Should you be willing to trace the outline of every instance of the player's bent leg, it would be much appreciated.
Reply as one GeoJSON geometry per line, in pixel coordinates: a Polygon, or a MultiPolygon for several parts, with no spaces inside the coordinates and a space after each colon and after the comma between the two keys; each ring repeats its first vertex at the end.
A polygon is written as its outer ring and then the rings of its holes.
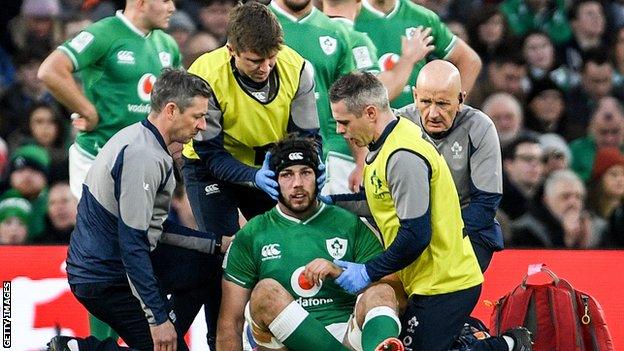
{"type": "MultiPolygon", "coordinates": [[[[133,350],[146,351],[152,351],[154,347],[148,323],[139,301],[132,294],[130,287],[126,284],[104,283],[86,283],[84,284],[74,284],[70,286],[72,292],[78,301],[92,314],[111,326],[133,350]]],[[[52,339],[48,346],[49,350],[57,351],[120,350],[128,350],[128,348],[118,347],[116,341],[110,338],[102,341],[94,337],[83,338],[71,338],[60,336],[52,339]]]]}
{"type": "MultiPolygon", "coordinates": [[[[253,328],[263,331],[269,330],[273,337],[291,350],[302,351],[335,350],[349,350],[339,342],[325,327],[322,323],[310,316],[308,312],[296,302],[292,296],[275,280],[270,278],[259,281],[252,291],[249,303],[249,314],[248,321],[253,328]]],[[[266,347],[271,345],[264,345],[256,340],[260,344],[266,347]]]]}
{"type": "Polygon", "coordinates": [[[476,304],[480,291],[480,285],[471,288],[455,292],[429,296],[421,295],[413,295],[409,298],[407,310],[401,317],[402,325],[401,339],[407,350],[447,351],[460,334],[466,320],[476,304]]]}
{"type": "Polygon", "coordinates": [[[381,350],[401,350],[398,345],[402,346],[399,340],[395,338],[400,334],[400,322],[398,316],[398,303],[396,298],[394,289],[388,284],[383,283],[370,286],[359,298],[356,304],[355,311],[355,319],[361,331],[361,346],[349,335],[351,344],[358,349],[366,351],[381,350]]]}

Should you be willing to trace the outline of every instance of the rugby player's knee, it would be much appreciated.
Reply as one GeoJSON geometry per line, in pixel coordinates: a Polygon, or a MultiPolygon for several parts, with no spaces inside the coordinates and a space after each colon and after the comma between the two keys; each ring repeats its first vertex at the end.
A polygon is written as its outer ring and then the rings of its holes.
{"type": "Polygon", "coordinates": [[[379,283],[381,284],[376,284],[368,288],[362,295],[360,301],[371,308],[379,306],[388,306],[393,308],[397,308],[397,301],[394,289],[390,285],[383,283],[379,283]]]}
{"type": "Polygon", "coordinates": [[[294,300],[287,290],[283,288],[281,284],[275,280],[270,278],[266,278],[259,281],[252,291],[250,298],[250,311],[254,319],[258,318],[265,321],[267,320],[271,320],[276,316],[289,304],[294,300]]]}
{"type": "Polygon", "coordinates": [[[381,283],[369,287],[365,291],[359,298],[355,308],[355,312],[356,320],[359,326],[362,326],[367,313],[374,308],[383,306],[388,307],[394,311],[394,313],[398,315],[398,304],[394,290],[389,284],[381,283]]]}

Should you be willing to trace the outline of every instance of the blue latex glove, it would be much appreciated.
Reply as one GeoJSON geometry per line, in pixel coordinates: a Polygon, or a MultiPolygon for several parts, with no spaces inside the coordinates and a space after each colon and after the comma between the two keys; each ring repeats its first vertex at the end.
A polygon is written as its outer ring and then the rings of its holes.
{"type": "Polygon", "coordinates": [[[331,205],[333,204],[333,202],[332,198],[328,195],[324,195],[318,194],[317,197],[320,201],[326,204],[331,205]]]}
{"type": "Polygon", "coordinates": [[[319,190],[319,194],[323,188],[325,184],[326,178],[326,167],[319,155],[319,164],[317,168],[319,172],[319,175],[317,179],[317,186],[319,190]]]}
{"type": "Polygon", "coordinates": [[[371,281],[369,277],[364,264],[355,263],[338,260],[334,260],[333,263],[344,269],[343,271],[335,281],[341,288],[350,293],[355,295],[364,288],[371,284],[371,281]]]}
{"type": "Polygon", "coordinates": [[[269,161],[271,156],[271,152],[267,152],[261,168],[255,173],[254,180],[255,186],[262,190],[270,196],[273,200],[277,200],[279,195],[278,190],[279,185],[275,180],[275,173],[269,169],[269,161]]]}

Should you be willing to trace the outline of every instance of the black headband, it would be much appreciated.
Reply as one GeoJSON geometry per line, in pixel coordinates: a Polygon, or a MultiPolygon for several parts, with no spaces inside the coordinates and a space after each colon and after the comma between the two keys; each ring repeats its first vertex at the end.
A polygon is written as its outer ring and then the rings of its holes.
{"type": "Polygon", "coordinates": [[[303,140],[292,139],[278,145],[273,149],[270,161],[270,169],[276,173],[276,176],[285,168],[295,165],[306,165],[313,169],[316,174],[319,163],[318,154],[313,143],[309,143],[303,140]]]}

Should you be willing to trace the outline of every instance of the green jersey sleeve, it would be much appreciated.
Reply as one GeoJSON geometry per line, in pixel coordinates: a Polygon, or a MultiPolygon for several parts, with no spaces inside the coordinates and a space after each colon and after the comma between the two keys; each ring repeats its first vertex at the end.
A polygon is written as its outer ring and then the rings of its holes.
{"type": "Polygon", "coordinates": [[[252,233],[247,231],[244,226],[236,235],[227,252],[224,262],[224,279],[234,283],[244,288],[252,289],[258,281],[258,268],[254,262],[252,233]]]}
{"type": "Polygon", "coordinates": [[[377,50],[374,44],[367,34],[361,32],[353,31],[351,36],[352,40],[352,52],[356,65],[356,69],[373,73],[378,73],[380,70],[378,61],[377,50]]]}
{"type": "Polygon", "coordinates": [[[450,30],[441,20],[435,12],[425,9],[422,13],[426,15],[426,21],[431,29],[431,35],[434,39],[433,42],[435,49],[433,55],[441,59],[445,59],[450,54],[456,43],[456,37],[450,30]]]}
{"type": "Polygon", "coordinates": [[[71,39],[68,40],[59,47],[71,60],[74,66],[74,71],[78,71],[95,63],[107,54],[107,52],[111,44],[110,35],[104,35],[98,31],[98,23],[97,23],[88,27],[71,39]]]}
{"type": "Polygon", "coordinates": [[[381,242],[368,226],[361,220],[357,218],[354,230],[356,235],[355,256],[355,262],[364,263],[374,258],[383,252],[383,248],[381,242]]]}
{"type": "Polygon", "coordinates": [[[351,51],[346,48],[353,48],[350,38],[349,34],[343,27],[339,26],[338,27],[340,31],[338,39],[341,43],[340,47],[344,49],[343,55],[341,55],[340,61],[338,67],[339,77],[349,74],[356,69],[354,57],[351,51]]]}

